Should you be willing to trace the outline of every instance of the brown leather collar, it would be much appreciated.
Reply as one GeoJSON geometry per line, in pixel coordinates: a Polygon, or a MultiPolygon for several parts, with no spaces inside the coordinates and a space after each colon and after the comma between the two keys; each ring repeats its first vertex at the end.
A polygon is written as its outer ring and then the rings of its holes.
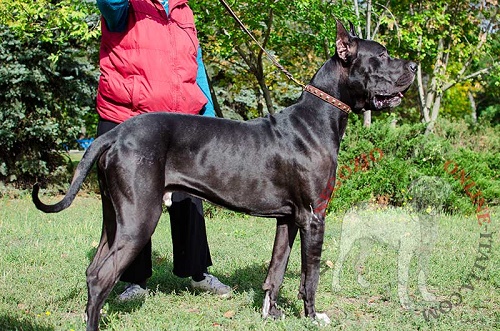
{"type": "Polygon", "coordinates": [[[311,85],[308,85],[304,86],[304,91],[306,91],[314,95],[328,103],[348,114],[352,111],[351,110],[349,106],[337,99],[333,97],[319,89],[311,85]]]}

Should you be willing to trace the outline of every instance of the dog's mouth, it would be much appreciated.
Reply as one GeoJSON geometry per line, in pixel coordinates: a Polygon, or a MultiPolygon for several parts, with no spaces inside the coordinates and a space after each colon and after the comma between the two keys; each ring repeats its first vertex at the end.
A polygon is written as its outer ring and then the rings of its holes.
{"type": "Polygon", "coordinates": [[[403,97],[403,93],[401,92],[397,92],[397,93],[389,95],[375,95],[372,99],[372,103],[373,107],[377,110],[381,110],[387,108],[392,108],[398,106],[401,102],[403,97]]]}

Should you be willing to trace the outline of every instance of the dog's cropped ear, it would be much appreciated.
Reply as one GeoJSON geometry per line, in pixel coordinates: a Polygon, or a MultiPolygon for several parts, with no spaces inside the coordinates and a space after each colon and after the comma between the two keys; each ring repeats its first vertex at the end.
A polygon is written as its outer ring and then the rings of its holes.
{"type": "Polygon", "coordinates": [[[345,28],[341,22],[337,20],[337,29],[336,48],[337,54],[342,61],[347,63],[351,60],[354,55],[355,46],[353,40],[354,36],[349,33],[345,28]]]}

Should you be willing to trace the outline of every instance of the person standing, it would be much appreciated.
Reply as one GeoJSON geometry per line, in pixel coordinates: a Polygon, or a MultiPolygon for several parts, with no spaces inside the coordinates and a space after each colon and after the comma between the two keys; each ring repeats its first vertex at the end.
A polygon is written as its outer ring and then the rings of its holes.
{"type": "MultiPolygon", "coordinates": [[[[97,96],[97,111],[99,115],[97,135],[101,135],[130,118],[139,114],[150,112],[175,112],[194,115],[215,116],[214,110],[196,31],[193,14],[186,0],[97,0],[97,5],[102,15],[101,29],[102,33],[100,52],[100,77],[97,96]]],[[[223,296],[229,295],[232,289],[207,271],[212,262],[206,232],[202,200],[182,192],[173,192],[172,197],[172,204],[169,208],[173,248],[173,273],[180,277],[191,277],[191,284],[193,288],[206,291],[223,296]]],[[[118,300],[124,301],[144,296],[147,292],[146,281],[152,276],[151,239],[119,279],[128,283],[124,292],[119,295],[118,300]]],[[[105,192],[100,191],[104,204],[111,204],[105,192]]]]}

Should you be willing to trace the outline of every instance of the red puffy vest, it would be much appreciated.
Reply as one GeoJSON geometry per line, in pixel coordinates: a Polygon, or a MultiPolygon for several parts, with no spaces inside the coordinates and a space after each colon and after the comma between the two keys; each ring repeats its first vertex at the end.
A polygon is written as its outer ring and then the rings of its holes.
{"type": "Polygon", "coordinates": [[[192,10],[187,6],[187,0],[170,0],[169,5],[170,14],[168,18],[161,4],[147,0],[130,0],[127,28],[122,32],[110,32],[102,20],[102,38],[100,52],[100,67],[101,73],[97,96],[97,110],[101,118],[114,122],[120,123],[140,113],[161,111],[197,114],[208,101],[196,83],[198,42],[192,10]]]}

